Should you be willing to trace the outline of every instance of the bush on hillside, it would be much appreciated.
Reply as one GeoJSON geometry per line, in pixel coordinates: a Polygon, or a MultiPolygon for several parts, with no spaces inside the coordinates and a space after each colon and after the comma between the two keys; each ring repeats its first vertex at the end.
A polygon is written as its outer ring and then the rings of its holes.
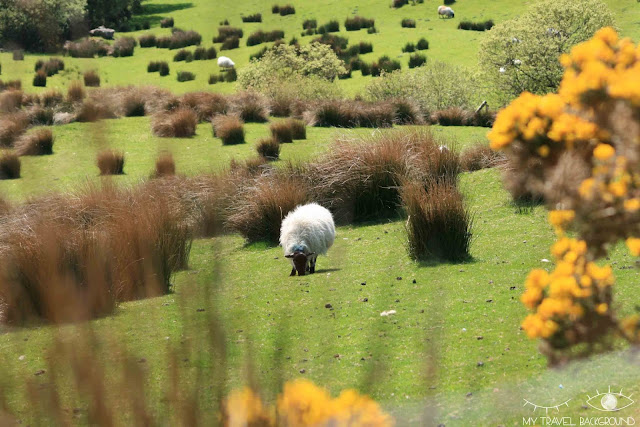
{"type": "Polygon", "coordinates": [[[544,0],[535,3],[517,18],[501,22],[493,28],[481,42],[479,54],[479,62],[485,80],[495,88],[503,99],[507,100],[526,91],[537,94],[542,94],[554,91],[558,88],[563,72],[559,59],[561,54],[568,53],[574,45],[588,39],[600,28],[614,25],[613,15],[607,5],[600,0],[544,0]]]}

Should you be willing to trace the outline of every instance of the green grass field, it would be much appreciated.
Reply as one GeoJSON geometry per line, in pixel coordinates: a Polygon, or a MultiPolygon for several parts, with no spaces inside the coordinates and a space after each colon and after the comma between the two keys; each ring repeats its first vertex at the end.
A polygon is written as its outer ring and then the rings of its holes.
{"type": "MultiPolygon", "coordinates": [[[[223,326],[227,382],[220,384],[227,391],[253,381],[260,384],[267,400],[273,401],[282,381],[306,377],[336,393],[351,386],[372,396],[403,425],[489,426],[522,424],[522,417],[546,415],[545,410],[525,405],[524,399],[549,407],[570,400],[565,408],[549,410],[549,416],[593,417],[602,415],[584,402],[598,390],[623,388],[626,395],[640,392],[638,358],[620,343],[616,352],[582,361],[557,370],[547,369],[545,359],[519,326],[527,311],[519,300],[527,273],[533,268],[548,268],[549,247],[555,239],[543,206],[519,210],[502,187],[499,171],[493,169],[462,174],[460,187],[474,216],[472,260],[465,263],[415,263],[407,257],[404,219],[339,227],[336,242],[328,256],[319,258],[317,275],[291,278],[281,249],[260,244],[246,245],[238,234],[194,241],[189,268],[175,276],[173,292],[162,297],[120,304],[115,314],[91,322],[100,349],[117,348],[115,359],[106,361],[115,371],[126,358],[140,361],[146,375],[147,397],[161,414],[170,373],[168,359],[172,349],[181,348],[184,372],[211,374],[202,385],[189,375],[203,408],[212,412],[212,378],[219,366],[208,351],[207,323],[211,314],[223,326]],[[394,316],[380,317],[381,311],[396,309],[394,316]]],[[[218,53],[232,57],[240,69],[261,46],[245,47],[246,37],[255,29],[281,29],[304,44],[313,37],[300,37],[303,19],[314,18],[321,24],[335,18],[341,21],[355,14],[375,19],[379,34],[341,31],[351,42],[372,41],[375,51],[362,57],[369,62],[384,54],[401,59],[405,69],[409,56],[400,52],[404,43],[426,37],[431,44],[427,58],[473,67],[482,33],[455,29],[461,19],[501,21],[518,15],[529,2],[522,0],[460,0],[455,3],[456,19],[440,21],[433,1],[392,10],[387,0],[360,2],[353,0],[293,1],[297,14],[285,17],[271,14],[271,3],[256,0],[182,1],[150,0],[143,3],[145,14],[135,20],[151,19],[153,34],[166,34],[170,30],[158,28],[160,17],[173,16],[177,27],[199,31],[207,48],[221,20],[226,19],[246,32],[239,49],[218,53]],[[262,13],[264,23],[241,23],[241,14],[262,13]],[[417,29],[400,28],[400,20],[409,16],[417,20],[417,29]]],[[[89,182],[101,181],[95,162],[96,151],[109,146],[126,152],[125,175],[110,178],[124,185],[133,185],[149,177],[158,153],[166,149],[174,154],[178,173],[189,175],[222,170],[232,158],[253,157],[255,141],[269,133],[268,124],[246,124],[247,144],[225,147],[206,124],[199,124],[195,138],[157,138],[150,133],[150,117],[140,117],[53,127],[56,139],[53,156],[22,157],[22,178],[0,181],[0,195],[16,202],[51,192],[71,192],[89,182]]],[[[82,335],[84,325],[51,326],[42,324],[23,328],[0,327],[1,386],[10,409],[18,414],[24,425],[38,425],[22,387],[27,381],[45,389],[50,379],[56,340],[82,335]]],[[[149,84],[165,87],[177,93],[200,90],[231,93],[237,88],[228,82],[207,86],[208,74],[217,72],[216,61],[171,62],[171,76],[163,77],[145,72],[150,60],[171,60],[176,51],[137,48],[132,58],[65,59],[66,70],[48,81],[47,88],[63,89],[87,69],[99,69],[103,86],[149,84]],[[197,74],[195,82],[177,83],[175,71],[190,70],[197,74]]],[[[367,135],[381,130],[363,129],[346,130],[308,127],[306,140],[283,145],[280,163],[307,161],[326,151],[336,134],[367,135]]],[[[615,301],[629,310],[637,301],[635,261],[620,247],[610,254],[616,277],[615,301]]],[[[608,0],[622,34],[640,39],[640,4],[633,0],[608,0]]],[[[459,149],[486,140],[486,128],[431,126],[432,133],[459,149]]],[[[37,55],[27,54],[24,61],[12,61],[10,53],[0,53],[3,80],[21,79],[25,91],[39,92],[30,84],[37,55]]],[[[357,94],[371,79],[354,72],[354,78],[337,82],[349,95],[357,94]]],[[[125,396],[111,396],[110,404],[124,408],[130,405],[125,396]]],[[[638,403],[619,414],[640,417],[638,403]]],[[[77,422],[88,425],[87,413],[81,408],[77,422]]],[[[64,404],[71,404],[72,392],[60,396],[64,404]]],[[[123,417],[117,425],[130,425],[134,421],[123,417]]],[[[172,425],[168,418],[157,424],[172,425]]],[[[146,31],[126,34],[137,37],[146,31]]],[[[118,376],[108,379],[116,385],[118,376]]]]}

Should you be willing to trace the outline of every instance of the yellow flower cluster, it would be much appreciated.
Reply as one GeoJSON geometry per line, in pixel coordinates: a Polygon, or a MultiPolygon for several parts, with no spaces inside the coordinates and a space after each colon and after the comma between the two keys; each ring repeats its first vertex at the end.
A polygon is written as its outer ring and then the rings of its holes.
{"type": "Polygon", "coordinates": [[[587,246],[585,241],[563,237],[553,245],[551,251],[557,261],[556,269],[549,275],[545,270],[537,269],[530,272],[525,284],[526,292],[520,297],[523,304],[533,312],[522,322],[522,327],[530,338],[549,338],[555,334],[565,332],[570,329],[585,316],[589,310],[601,316],[608,315],[609,304],[607,288],[615,283],[610,266],[602,267],[587,261],[587,246]]]}
{"type": "Polygon", "coordinates": [[[297,380],[285,384],[283,392],[277,399],[277,418],[272,411],[266,410],[260,398],[249,388],[233,392],[226,400],[224,406],[224,425],[228,427],[252,426],[259,427],[268,427],[278,425],[284,425],[292,427],[304,427],[308,426],[321,427],[325,426],[340,427],[389,427],[394,425],[393,419],[387,414],[383,412],[376,402],[354,390],[344,390],[337,398],[333,399],[326,390],[315,386],[312,382],[304,380],[297,380]]]}
{"type": "Polygon", "coordinates": [[[504,149],[517,140],[533,147],[541,157],[547,157],[552,148],[572,148],[578,141],[587,141],[600,136],[600,130],[595,124],[567,112],[566,103],[561,96],[554,94],[540,96],[525,92],[497,115],[494,125],[488,136],[492,149],[497,150],[504,149]]]}
{"type": "Polygon", "coordinates": [[[557,234],[562,235],[570,223],[574,220],[575,216],[575,212],[572,210],[554,210],[549,212],[548,219],[549,223],[553,226],[557,234]]]}
{"type": "Polygon", "coordinates": [[[562,55],[560,60],[565,69],[565,73],[558,93],[571,105],[591,104],[595,101],[607,99],[625,99],[635,106],[640,106],[640,87],[637,83],[640,70],[640,46],[636,47],[629,38],[620,39],[614,29],[608,27],[598,31],[593,38],[574,47],[569,54],[562,55]]]}
{"type": "Polygon", "coordinates": [[[621,321],[621,326],[622,332],[627,339],[633,342],[640,342],[640,314],[636,314],[626,318],[621,321]]]}

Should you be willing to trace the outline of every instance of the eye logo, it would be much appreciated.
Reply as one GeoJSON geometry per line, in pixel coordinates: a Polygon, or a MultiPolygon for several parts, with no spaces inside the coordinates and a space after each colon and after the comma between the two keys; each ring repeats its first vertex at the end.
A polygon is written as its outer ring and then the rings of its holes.
{"type": "Polygon", "coordinates": [[[532,406],[534,412],[538,409],[544,409],[546,414],[548,414],[549,410],[555,410],[559,412],[559,408],[562,406],[567,406],[568,408],[568,403],[571,399],[568,400],[563,403],[556,405],[550,406],[546,406],[538,405],[525,399],[523,399],[526,403],[522,406],[525,407],[528,405],[532,406]]]}
{"type": "Polygon", "coordinates": [[[601,393],[596,390],[596,394],[592,397],[587,394],[588,400],[585,402],[594,409],[605,412],[613,412],[621,410],[633,404],[635,402],[631,399],[631,395],[627,396],[622,394],[622,389],[618,392],[612,392],[610,385],[608,391],[601,393]]]}

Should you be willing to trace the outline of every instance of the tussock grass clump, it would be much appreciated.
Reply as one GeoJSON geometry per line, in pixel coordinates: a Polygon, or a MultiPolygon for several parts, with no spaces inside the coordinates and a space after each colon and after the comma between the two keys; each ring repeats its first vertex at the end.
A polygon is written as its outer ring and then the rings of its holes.
{"type": "Polygon", "coordinates": [[[47,73],[43,70],[41,69],[36,72],[34,77],[33,80],[33,86],[36,87],[46,87],[47,79],[47,73]]]}
{"type": "Polygon", "coordinates": [[[28,156],[49,155],[53,154],[54,137],[51,129],[39,129],[18,139],[15,144],[15,151],[18,156],[28,156]]]}
{"type": "Polygon", "coordinates": [[[298,205],[307,203],[310,199],[310,193],[305,181],[294,176],[288,172],[267,174],[260,176],[241,189],[230,208],[230,214],[227,220],[227,228],[239,233],[250,242],[266,241],[276,245],[280,235],[280,227],[285,216],[298,205]]]}
{"type": "Polygon", "coordinates": [[[24,51],[22,50],[14,50],[12,53],[12,57],[14,61],[23,61],[24,59],[24,51]]]}
{"type": "Polygon", "coordinates": [[[414,68],[419,67],[423,65],[427,62],[427,57],[424,55],[416,53],[417,54],[410,55],[408,64],[409,68],[414,68]]]}
{"type": "Polygon", "coordinates": [[[401,69],[401,63],[397,60],[392,60],[388,55],[382,55],[377,62],[372,63],[372,73],[371,73],[374,77],[378,76],[383,72],[390,73],[396,70],[401,69]]]}
{"type": "Polygon", "coordinates": [[[148,64],[147,68],[147,72],[151,73],[154,72],[158,72],[160,68],[160,62],[158,61],[150,61],[148,64]]]}
{"type": "Polygon", "coordinates": [[[155,180],[134,189],[119,189],[107,184],[102,187],[91,186],[73,195],[40,197],[12,210],[10,222],[0,231],[3,261],[0,265],[0,294],[4,304],[2,321],[17,324],[36,318],[57,322],[85,320],[112,312],[117,302],[160,295],[168,292],[172,275],[178,270],[186,266],[192,240],[192,230],[184,224],[185,210],[179,203],[173,187],[155,180]]]}
{"type": "Polygon", "coordinates": [[[174,21],[173,17],[169,17],[161,20],[160,23],[161,28],[170,28],[174,27],[174,21]]]}
{"type": "Polygon", "coordinates": [[[245,143],[245,139],[244,122],[238,117],[234,115],[218,115],[213,118],[212,122],[213,136],[221,139],[224,145],[232,145],[245,143]]]}
{"type": "Polygon", "coordinates": [[[21,90],[22,87],[21,80],[4,81],[0,80],[0,92],[2,92],[6,90],[21,90]]]}
{"type": "Polygon", "coordinates": [[[403,204],[408,216],[406,226],[408,238],[408,250],[411,257],[417,260],[444,260],[454,262],[464,261],[470,258],[470,247],[472,235],[472,216],[464,204],[463,198],[459,191],[454,186],[444,185],[429,185],[425,188],[422,183],[405,182],[400,192],[403,204]]]}
{"type": "Polygon", "coordinates": [[[422,38],[417,42],[416,47],[419,50],[428,50],[429,48],[429,42],[424,38],[422,38]]]}
{"type": "Polygon", "coordinates": [[[416,23],[414,19],[404,18],[406,19],[402,19],[401,24],[402,27],[405,28],[414,28],[416,27],[416,23]]]}
{"type": "Polygon", "coordinates": [[[0,113],[10,113],[15,112],[21,109],[23,100],[24,93],[20,90],[7,90],[7,91],[0,93],[0,113]]]}
{"type": "Polygon", "coordinates": [[[286,120],[274,122],[270,125],[270,131],[273,138],[280,143],[289,143],[293,142],[293,133],[291,123],[286,120]]]}
{"type": "Polygon", "coordinates": [[[487,31],[491,29],[495,25],[492,19],[485,21],[479,22],[465,21],[461,21],[458,26],[458,29],[464,30],[481,31],[487,31]]]}
{"type": "Polygon", "coordinates": [[[225,73],[221,75],[224,81],[227,82],[233,82],[237,81],[237,72],[235,68],[230,68],[232,69],[227,69],[225,73]]]}
{"type": "Polygon", "coordinates": [[[120,151],[108,150],[103,150],[97,154],[96,159],[96,163],[100,171],[100,175],[117,175],[124,174],[124,153],[120,151]]]}
{"type": "Polygon", "coordinates": [[[153,34],[144,34],[138,38],[138,41],[141,48],[144,48],[155,47],[157,42],[156,36],[153,34]]]}
{"type": "Polygon", "coordinates": [[[295,119],[287,119],[288,122],[291,128],[293,140],[302,140],[306,139],[306,125],[304,121],[295,119]]]}
{"type": "Polygon", "coordinates": [[[173,61],[176,62],[184,61],[188,62],[192,62],[194,58],[192,53],[189,51],[184,49],[180,49],[174,56],[173,61]]]}
{"type": "Polygon", "coordinates": [[[176,171],[175,161],[174,160],[172,154],[168,152],[165,152],[160,154],[156,160],[155,165],[155,171],[153,177],[157,178],[170,176],[174,176],[176,171]]]}
{"type": "Polygon", "coordinates": [[[420,107],[414,101],[404,98],[397,98],[389,101],[394,110],[394,123],[401,125],[409,125],[413,124],[417,125],[424,124],[423,116],[420,107]]]}
{"type": "Polygon", "coordinates": [[[29,124],[29,117],[25,112],[21,111],[13,113],[5,114],[0,115],[0,147],[11,147],[16,139],[25,132],[29,124]]]}
{"type": "Polygon", "coordinates": [[[114,110],[115,106],[106,104],[106,103],[97,101],[93,99],[86,99],[77,110],[76,115],[76,121],[81,122],[93,122],[104,119],[116,118],[117,116],[114,110]]]}
{"type": "Polygon", "coordinates": [[[137,42],[134,38],[130,37],[121,37],[116,40],[113,45],[113,51],[112,53],[113,57],[126,57],[133,56],[136,45],[137,47],[137,42]]]}
{"type": "Polygon", "coordinates": [[[94,70],[91,70],[84,72],[83,77],[85,86],[90,87],[99,87],[101,82],[100,77],[96,71],[94,70]]]}
{"type": "Polygon", "coordinates": [[[259,30],[250,35],[247,39],[246,46],[252,46],[267,42],[272,42],[283,39],[285,34],[283,30],[275,30],[267,32],[259,30]]]}
{"type": "Polygon", "coordinates": [[[464,171],[471,172],[487,168],[491,168],[502,165],[506,163],[506,158],[504,154],[493,150],[485,143],[477,143],[463,150],[460,155],[461,166],[464,171]]]}
{"type": "Polygon", "coordinates": [[[86,96],[86,92],[83,85],[81,81],[77,80],[72,82],[71,82],[67,90],[67,100],[72,103],[77,102],[81,102],[86,96]]]}
{"type": "Polygon", "coordinates": [[[193,92],[185,94],[179,98],[180,105],[186,108],[193,110],[197,115],[199,122],[209,122],[215,115],[222,114],[226,114],[230,107],[228,101],[225,96],[219,94],[207,92],[193,92]]]}
{"type": "Polygon", "coordinates": [[[249,23],[257,23],[262,22],[262,16],[260,13],[256,13],[251,15],[241,17],[242,21],[242,22],[249,23]]]}
{"type": "Polygon", "coordinates": [[[200,47],[195,49],[193,56],[194,60],[206,60],[215,59],[217,56],[217,51],[215,47],[203,48],[205,47],[200,47]]]}
{"type": "Polygon", "coordinates": [[[273,137],[260,139],[256,145],[256,150],[259,155],[269,160],[275,160],[279,158],[280,150],[280,143],[277,139],[273,137]]]}
{"type": "Polygon", "coordinates": [[[363,28],[371,28],[375,26],[375,19],[369,19],[359,16],[355,16],[352,18],[347,18],[344,23],[346,31],[355,31],[359,30],[363,28]]]}
{"type": "Polygon", "coordinates": [[[472,116],[470,112],[463,109],[459,107],[454,107],[438,111],[433,114],[433,121],[438,124],[442,126],[466,126],[471,124],[472,116]]]}
{"type": "Polygon", "coordinates": [[[289,4],[285,4],[287,5],[283,5],[279,6],[279,10],[278,13],[282,16],[290,15],[295,14],[296,11],[295,10],[294,6],[293,6],[289,4]]]}
{"type": "Polygon", "coordinates": [[[399,8],[409,3],[409,0],[393,0],[392,3],[392,7],[397,8],[399,8]]]}
{"type": "Polygon", "coordinates": [[[416,48],[415,44],[411,42],[407,42],[403,48],[402,47],[402,52],[405,53],[411,53],[415,51],[416,49],[416,48]]]}
{"type": "Polygon", "coordinates": [[[238,115],[244,122],[251,122],[262,123],[268,121],[269,112],[269,102],[266,97],[256,92],[250,91],[246,91],[242,92],[239,92],[231,97],[231,111],[238,115]]]}
{"type": "Polygon", "coordinates": [[[339,32],[340,30],[340,25],[338,21],[336,20],[332,20],[322,25],[317,29],[317,33],[320,34],[324,34],[334,32],[339,32]]]}
{"type": "Polygon", "coordinates": [[[333,51],[334,50],[337,53],[341,52],[347,48],[348,42],[348,38],[347,38],[332,34],[324,34],[320,37],[313,39],[312,43],[313,42],[321,43],[329,45],[333,51]]]}
{"type": "Polygon", "coordinates": [[[240,28],[228,26],[222,26],[218,28],[218,35],[213,38],[213,43],[223,43],[227,39],[232,37],[241,38],[243,37],[243,30],[240,28]]]}
{"type": "Polygon", "coordinates": [[[367,137],[352,139],[341,137],[332,144],[325,155],[309,164],[306,174],[314,185],[313,192],[320,203],[330,208],[335,214],[337,220],[347,222],[386,218],[396,216],[400,205],[399,188],[404,180],[425,184],[430,183],[455,185],[460,171],[459,158],[453,150],[439,148],[439,143],[427,129],[403,129],[390,131],[367,137]]]}
{"type": "Polygon", "coordinates": [[[188,46],[201,45],[202,37],[199,33],[195,31],[190,30],[188,31],[174,31],[171,36],[169,42],[168,49],[176,49],[183,48],[188,46]]]}
{"type": "Polygon", "coordinates": [[[111,48],[105,41],[90,39],[85,39],[79,42],[67,42],[65,45],[69,55],[74,58],[92,58],[97,55],[101,57],[108,55],[111,48]]]}
{"type": "Polygon", "coordinates": [[[172,137],[185,138],[195,135],[198,122],[198,116],[193,110],[186,108],[179,108],[175,110],[154,115],[152,122],[152,131],[154,135],[161,137],[172,137]]]}
{"type": "Polygon", "coordinates": [[[315,19],[306,19],[305,21],[304,19],[302,26],[303,30],[312,29],[316,29],[317,27],[317,20],[315,19]]]}
{"type": "Polygon", "coordinates": [[[231,36],[233,37],[226,38],[222,43],[220,50],[230,50],[234,49],[239,48],[239,38],[235,36],[231,36]]]}
{"type": "Polygon", "coordinates": [[[19,158],[17,154],[11,151],[6,151],[0,155],[0,180],[16,179],[20,178],[21,167],[21,163],[19,158]]]}
{"type": "Polygon", "coordinates": [[[146,101],[142,93],[133,91],[129,93],[125,94],[124,98],[122,101],[122,107],[123,113],[125,117],[140,117],[145,116],[146,112],[146,101]]]}
{"type": "Polygon", "coordinates": [[[160,77],[161,76],[165,76],[169,75],[170,71],[170,68],[167,62],[165,61],[163,61],[159,63],[159,69],[158,69],[160,77]]]}
{"type": "Polygon", "coordinates": [[[215,74],[210,74],[209,76],[208,83],[209,85],[218,83],[219,81],[223,81],[223,77],[219,75],[215,74]]]}
{"type": "Polygon", "coordinates": [[[195,80],[196,77],[195,74],[189,71],[178,71],[177,74],[177,81],[180,82],[190,81],[195,80]]]}
{"type": "Polygon", "coordinates": [[[318,103],[307,115],[309,120],[314,126],[323,127],[342,127],[346,128],[359,127],[370,127],[375,128],[392,126],[395,118],[395,113],[392,105],[388,103],[369,103],[357,101],[343,100],[335,100],[318,103]]]}
{"type": "Polygon", "coordinates": [[[48,126],[54,124],[54,112],[53,108],[47,108],[35,105],[26,110],[28,117],[29,124],[36,126],[48,126]]]}
{"type": "Polygon", "coordinates": [[[39,102],[41,106],[46,107],[56,107],[64,102],[64,97],[62,93],[56,90],[49,90],[39,95],[39,102]]]}

